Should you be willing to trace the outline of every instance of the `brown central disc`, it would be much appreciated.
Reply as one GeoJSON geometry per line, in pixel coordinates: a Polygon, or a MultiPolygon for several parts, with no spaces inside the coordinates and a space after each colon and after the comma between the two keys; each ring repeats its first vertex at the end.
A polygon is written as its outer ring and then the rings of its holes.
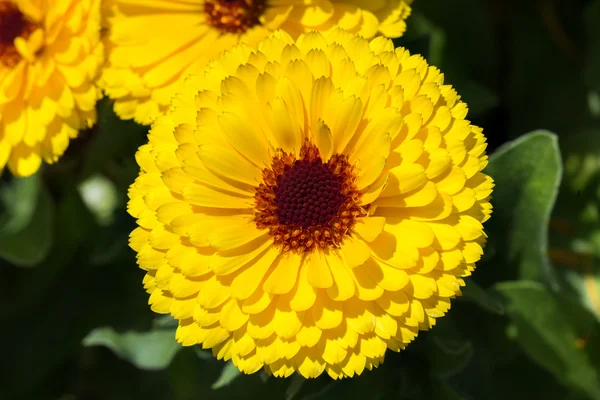
{"type": "Polygon", "coordinates": [[[223,33],[243,33],[252,27],[260,24],[260,16],[264,13],[266,6],[266,0],[205,0],[205,11],[208,23],[223,33]]]}
{"type": "Polygon", "coordinates": [[[16,64],[20,57],[14,46],[14,40],[19,37],[26,37],[34,30],[34,25],[29,21],[25,17],[14,3],[5,1],[0,1],[0,63],[9,66],[16,64]]]}
{"type": "Polygon", "coordinates": [[[275,194],[275,201],[279,223],[284,224],[296,224],[304,228],[327,224],[336,216],[340,207],[344,202],[346,198],[341,192],[343,177],[333,174],[327,164],[323,164],[321,158],[319,157],[311,161],[305,160],[296,160],[292,166],[287,168],[284,173],[277,178],[277,184],[274,190],[275,194]]]}
{"type": "Polygon", "coordinates": [[[276,245],[282,246],[284,251],[306,252],[318,248],[339,247],[345,236],[349,234],[358,217],[365,215],[365,211],[360,204],[361,193],[357,189],[355,184],[356,178],[353,168],[345,155],[335,154],[324,164],[317,147],[306,140],[302,147],[298,158],[280,150],[273,159],[270,167],[263,170],[263,181],[256,190],[255,199],[256,206],[255,219],[258,229],[268,228],[276,245]]]}

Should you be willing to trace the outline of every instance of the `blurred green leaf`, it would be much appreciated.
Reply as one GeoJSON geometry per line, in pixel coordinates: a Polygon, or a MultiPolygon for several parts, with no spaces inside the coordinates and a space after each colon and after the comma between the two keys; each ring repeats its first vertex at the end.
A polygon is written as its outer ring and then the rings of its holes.
{"type": "Polygon", "coordinates": [[[175,331],[170,329],[168,330],[154,330],[147,332],[133,332],[119,333],[115,332],[113,328],[107,327],[102,327],[96,329],[89,333],[83,341],[83,346],[104,346],[110,349],[120,357],[130,362],[140,369],[153,370],[158,370],[166,368],[171,362],[176,353],[183,347],[175,341],[175,331]]]}
{"type": "Polygon", "coordinates": [[[34,214],[38,199],[40,190],[40,179],[39,174],[24,178],[14,178],[12,181],[4,183],[0,188],[0,202],[2,205],[3,212],[0,217],[0,234],[12,234],[18,232],[27,226],[30,222],[34,214]]]}
{"type": "Polygon", "coordinates": [[[486,251],[491,251],[495,256],[493,261],[494,267],[486,267],[482,268],[488,276],[493,273],[495,279],[513,279],[517,276],[523,279],[543,279],[553,282],[554,278],[547,254],[547,239],[550,214],[554,205],[562,174],[562,166],[556,136],[546,131],[538,131],[526,135],[499,148],[491,157],[486,172],[494,178],[495,184],[492,202],[494,206],[494,212],[491,218],[486,224],[489,240],[486,251]]]}
{"type": "Polygon", "coordinates": [[[507,312],[517,328],[517,339],[530,357],[553,374],[558,381],[580,390],[594,399],[600,399],[600,378],[598,371],[600,356],[598,345],[600,337],[600,326],[591,313],[557,293],[552,293],[541,284],[535,282],[522,281],[518,282],[504,282],[496,285],[495,289],[507,299],[507,312]],[[587,344],[581,345],[582,340],[587,344]]]}
{"type": "Polygon", "coordinates": [[[241,373],[239,369],[230,361],[225,364],[217,381],[212,384],[211,388],[214,390],[230,385],[235,379],[239,377],[241,373]]]}
{"type": "Polygon", "coordinates": [[[40,182],[39,176],[35,175],[31,177],[20,179],[15,179],[10,183],[0,189],[0,200],[3,204],[6,212],[0,219],[3,223],[0,227],[0,258],[3,258],[16,265],[26,267],[30,267],[38,264],[45,259],[49,252],[53,241],[53,231],[54,203],[46,189],[40,182]]]}

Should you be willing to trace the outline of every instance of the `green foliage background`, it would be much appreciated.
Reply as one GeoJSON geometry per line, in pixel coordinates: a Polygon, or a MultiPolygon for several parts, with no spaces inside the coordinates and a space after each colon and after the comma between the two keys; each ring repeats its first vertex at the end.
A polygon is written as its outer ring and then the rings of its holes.
{"type": "Polygon", "coordinates": [[[0,318],[2,322],[0,399],[111,399],[178,400],[230,398],[294,399],[526,399],[600,399],[600,85],[600,0],[416,0],[406,36],[394,42],[426,56],[432,65],[438,65],[470,106],[469,119],[484,128],[490,144],[491,161],[487,171],[496,181],[493,216],[485,226],[490,240],[483,260],[452,309],[432,331],[424,332],[401,354],[388,352],[384,365],[353,380],[333,381],[325,376],[315,380],[269,378],[263,372],[247,377],[198,348],[182,348],[174,342],[174,321],[151,314],[141,282],[143,275],[126,240],[135,223],[126,213],[127,188],[139,171],[132,154],[145,140],[145,128],[117,119],[107,101],[99,102],[99,124],[72,143],[63,160],[28,179],[12,180],[6,172],[0,182],[0,318]]]}

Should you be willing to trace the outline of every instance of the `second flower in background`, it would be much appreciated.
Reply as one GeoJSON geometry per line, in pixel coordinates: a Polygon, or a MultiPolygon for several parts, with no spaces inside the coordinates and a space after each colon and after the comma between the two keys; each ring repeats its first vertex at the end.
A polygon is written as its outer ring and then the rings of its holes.
{"type": "Polygon", "coordinates": [[[242,42],[254,45],[277,29],[282,29],[294,37],[311,30],[329,31],[337,27],[371,38],[379,34],[392,38],[401,36],[406,28],[404,20],[409,14],[411,0],[372,1],[348,0],[337,1],[317,0],[304,1],[292,0],[187,0],[183,1],[165,0],[132,1],[128,0],[107,0],[105,4],[105,23],[108,30],[105,40],[107,48],[107,62],[100,83],[108,96],[115,100],[115,111],[122,119],[132,119],[141,124],[150,124],[156,117],[167,109],[171,98],[186,75],[201,72],[209,61],[238,43],[242,42]]]}

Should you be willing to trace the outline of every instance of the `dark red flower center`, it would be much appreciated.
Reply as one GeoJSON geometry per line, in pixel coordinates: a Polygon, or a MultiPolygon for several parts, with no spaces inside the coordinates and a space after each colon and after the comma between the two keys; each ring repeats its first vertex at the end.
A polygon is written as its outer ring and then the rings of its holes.
{"type": "Polygon", "coordinates": [[[20,58],[19,54],[14,46],[14,40],[19,37],[28,37],[35,27],[21,12],[13,2],[0,0],[0,64],[11,66],[17,63],[20,58]]]}
{"type": "Polygon", "coordinates": [[[322,158],[318,157],[312,161],[304,160],[296,160],[291,167],[286,167],[284,173],[277,178],[277,185],[275,189],[275,203],[277,207],[277,214],[280,224],[296,224],[304,228],[327,224],[336,214],[346,198],[341,192],[343,177],[332,173],[327,164],[322,163],[322,158]]]}
{"type": "Polygon", "coordinates": [[[343,239],[354,226],[357,217],[364,216],[366,211],[358,204],[362,195],[355,186],[356,176],[346,156],[337,154],[324,163],[316,147],[307,140],[302,148],[298,158],[280,150],[273,159],[271,167],[263,170],[263,181],[256,190],[255,199],[256,206],[255,221],[259,229],[268,228],[275,244],[283,247],[284,251],[306,252],[316,248],[339,247],[343,239]]]}
{"type": "Polygon", "coordinates": [[[225,33],[243,33],[252,27],[260,24],[260,16],[264,13],[266,6],[266,0],[205,0],[205,12],[207,16],[208,23],[212,26],[225,33]]]}

